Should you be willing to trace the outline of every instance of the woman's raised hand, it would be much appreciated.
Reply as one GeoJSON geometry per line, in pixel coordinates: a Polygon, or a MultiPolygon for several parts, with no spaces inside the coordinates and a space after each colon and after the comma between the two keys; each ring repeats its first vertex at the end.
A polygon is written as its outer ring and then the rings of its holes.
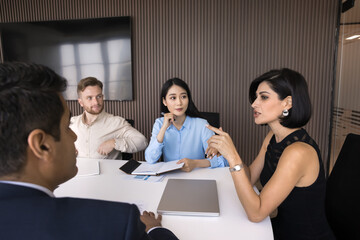
{"type": "Polygon", "coordinates": [[[172,113],[165,113],[164,116],[163,127],[168,128],[175,120],[176,122],[176,116],[172,113]]]}
{"type": "Polygon", "coordinates": [[[227,132],[224,132],[221,128],[219,129],[209,125],[206,127],[217,134],[218,135],[214,135],[208,139],[207,144],[208,142],[208,147],[205,153],[209,156],[213,156],[221,154],[225,158],[230,162],[231,161],[239,156],[236,149],[230,136],[227,132]]]}
{"type": "Polygon", "coordinates": [[[163,142],[165,133],[167,129],[176,119],[175,120],[176,116],[174,114],[170,113],[162,113],[164,112],[160,113],[164,116],[164,120],[160,130],[157,136],[157,139],[159,143],[161,143],[163,142]]]}

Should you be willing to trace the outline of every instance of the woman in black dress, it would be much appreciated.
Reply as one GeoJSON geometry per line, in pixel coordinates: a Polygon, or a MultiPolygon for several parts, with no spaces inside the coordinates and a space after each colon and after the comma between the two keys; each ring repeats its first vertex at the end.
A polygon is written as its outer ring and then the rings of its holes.
{"type": "Polygon", "coordinates": [[[260,222],[278,208],[278,216],[272,219],[273,230],[275,239],[287,239],[291,240],[298,239],[335,239],[327,222],[325,214],[325,173],[319,149],[315,142],[302,127],[307,123],[311,115],[311,105],[306,81],[301,74],[289,69],[281,69],[267,72],[254,80],[250,85],[249,96],[254,112],[254,122],[259,125],[268,125],[270,129],[256,158],[249,167],[245,166],[234,145],[229,134],[219,129],[209,126],[208,128],[218,134],[211,137],[208,142],[207,154],[213,156],[221,154],[228,160],[232,177],[236,188],[237,194],[244,208],[249,219],[254,222],[260,222]],[[259,195],[253,190],[253,186],[259,179],[264,187],[259,195]]]}

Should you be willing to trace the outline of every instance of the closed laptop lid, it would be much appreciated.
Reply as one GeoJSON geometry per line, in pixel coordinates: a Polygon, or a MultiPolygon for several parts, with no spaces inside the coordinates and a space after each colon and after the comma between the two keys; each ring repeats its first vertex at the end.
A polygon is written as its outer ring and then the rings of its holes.
{"type": "Polygon", "coordinates": [[[219,216],[220,213],[219,206],[217,189],[216,180],[183,179],[169,179],[165,188],[157,210],[158,213],[166,215],[175,215],[198,216],[219,216]]]}

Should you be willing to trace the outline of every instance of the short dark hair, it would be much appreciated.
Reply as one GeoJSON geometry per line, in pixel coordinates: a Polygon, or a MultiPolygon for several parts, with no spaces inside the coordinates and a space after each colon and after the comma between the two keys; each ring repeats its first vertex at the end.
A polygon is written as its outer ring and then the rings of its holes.
{"type": "Polygon", "coordinates": [[[4,63],[0,64],[0,176],[10,174],[19,171],[24,165],[26,161],[26,151],[28,146],[27,139],[29,134],[35,129],[41,129],[54,137],[56,141],[60,141],[60,124],[61,118],[64,112],[64,108],[59,94],[65,90],[67,85],[67,81],[58,75],[52,70],[47,67],[41,65],[26,63],[12,62],[14,63],[4,63]]]}
{"type": "Polygon", "coordinates": [[[312,110],[311,103],[308,90],[308,86],[303,76],[299,73],[293,70],[286,68],[281,69],[269,71],[252,81],[249,91],[249,97],[250,103],[254,102],[256,98],[256,92],[258,87],[260,83],[264,82],[264,81],[268,83],[272,90],[278,94],[280,100],[284,99],[288,96],[292,96],[292,107],[289,111],[289,115],[286,117],[282,116],[280,123],[284,126],[290,128],[297,128],[306,125],[310,118],[312,110]]]}
{"type": "Polygon", "coordinates": [[[171,78],[164,83],[162,87],[160,99],[161,111],[165,113],[169,112],[168,108],[163,104],[163,99],[165,99],[169,89],[174,85],[175,85],[179,86],[185,90],[186,90],[188,97],[189,100],[188,107],[185,113],[187,116],[194,117],[201,117],[201,116],[192,99],[190,90],[188,86],[184,81],[179,78],[171,78]]]}
{"type": "Polygon", "coordinates": [[[85,90],[86,87],[91,86],[99,86],[101,89],[102,91],[103,87],[103,83],[101,81],[94,77],[88,77],[81,79],[79,83],[78,82],[77,91],[78,95],[80,98],[80,93],[85,90]]]}

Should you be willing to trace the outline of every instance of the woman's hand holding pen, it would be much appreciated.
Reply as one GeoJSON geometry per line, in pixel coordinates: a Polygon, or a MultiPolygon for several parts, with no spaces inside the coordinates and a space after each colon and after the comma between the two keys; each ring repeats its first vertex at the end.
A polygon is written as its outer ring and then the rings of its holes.
{"type": "Polygon", "coordinates": [[[211,159],[216,156],[218,157],[222,155],[214,148],[212,148],[208,146],[208,148],[206,150],[205,155],[206,153],[206,158],[211,159]]]}
{"type": "Polygon", "coordinates": [[[161,113],[164,117],[163,126],[161,126],[166,128],[167,129],[175,120],[176,122],[176,116],[172,113],[161,113]]]}
{"type": "Polygon", "coordinates": [[[176,116],[174,114],[170,113],[163,113],[163,112],[160,114],[164,116],[164,119],[163,124],[157,136],[157,139],[159,143],[162,143],[164,138],[165,133],[168,127],[176,120],[176,116]]]}
{"type": "Polygon", "coordinates": [[[207,148],[205,153],[209,156],[213,156],[221,154],[225,158],[226,158],[231,166],[233,162],[234,161],[238,161],[236,160],[241,158],[239,156],[235,146],[229,134],[223,131],[221,128],[219,129],[209,125],[206,127],[219,135],[214,135],[208,139],[207,144],[208,142],[208,148],[207,148]]]}

